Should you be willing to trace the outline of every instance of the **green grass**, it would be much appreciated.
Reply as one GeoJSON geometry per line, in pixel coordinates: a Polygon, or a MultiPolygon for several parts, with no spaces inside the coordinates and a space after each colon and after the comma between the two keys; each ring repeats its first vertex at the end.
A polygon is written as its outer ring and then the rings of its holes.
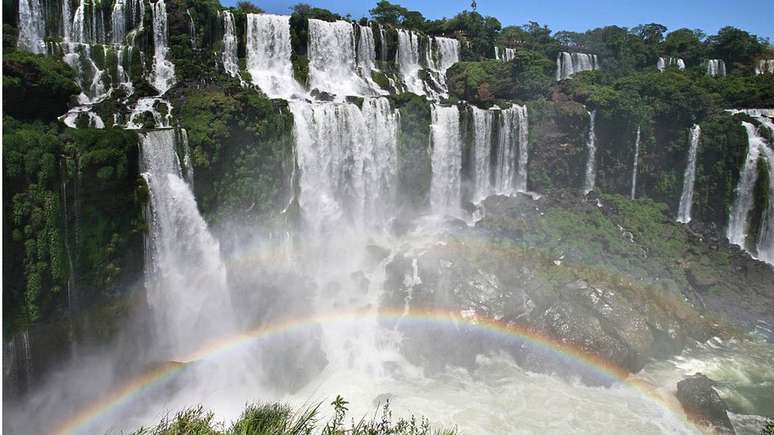
{"type": "Polygon", "coordinates": [[[347,402],[339,396],[331,404],[335,414],[328,422],[323,422],[320,417],[321,404],[295,411],[287,405],[278,403],[248,404],[238,419],[229,426],[215,420],[213,413],[200,406],[190,408],[179,412],[172,417],[168,416],[164,418],[154,427],[143,427],[136,431],[133,435],[306,435],[319,433],[323,435],[454,435],[458,433],[456,429],[434,429],[425,417],[393,420],[388,401],[384,404],[380,418],[367,419],[363,418],[356,422],[348,416],[347,402]]]}

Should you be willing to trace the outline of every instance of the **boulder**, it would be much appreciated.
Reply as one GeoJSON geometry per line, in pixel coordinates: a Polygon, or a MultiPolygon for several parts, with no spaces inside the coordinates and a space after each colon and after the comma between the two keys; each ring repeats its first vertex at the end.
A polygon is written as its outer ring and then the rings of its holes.
{"type": "Polygon", "coordinates": [[[735,431],[727,414],[727,405],[718,394],[713,387],[717,383],[701,373],[697,373],[677,383],[677,397],[690,418],[698,423],[710,426],[719,434],[735,434],[735,431]]]}

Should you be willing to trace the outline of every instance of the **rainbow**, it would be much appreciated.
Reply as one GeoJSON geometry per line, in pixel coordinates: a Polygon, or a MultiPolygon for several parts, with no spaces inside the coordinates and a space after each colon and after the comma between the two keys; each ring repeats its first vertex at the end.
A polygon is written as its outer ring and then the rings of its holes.
{"type": "Polygon", "coordinates": [[[597,356],[584,351],[576,345],[561,342],[539,332],[520,325],[511,324],[491,318],[473,317],[462,317],[459,312],[439,310],[412,310],[408,313],[396,310],[381,310],[377,313],[371,310],[361,310],[331,313],[301,318],[287,319],[261,326],[251,330],[210,342],[176,362],[164,364],[150,369],[95,401],[59,426],[55,433],[59,435],[79,433],[101,416],[128,402],[150,388],[174,376],[190,363],[211,358],[240,346],[259,340],[265,340],[277,335],[297,332],[323,324],[332,324],[372,320],[380,320],[442,326],[456,325],[468,327],[475,331],[509,339],[517,339],[561,357],[565,361],[615,382],[620,382],[638,391],[642,396],[691,424],[679,403],[672,397],[661,394],[650,384],[631,377],[629,372],[597,356]]]}

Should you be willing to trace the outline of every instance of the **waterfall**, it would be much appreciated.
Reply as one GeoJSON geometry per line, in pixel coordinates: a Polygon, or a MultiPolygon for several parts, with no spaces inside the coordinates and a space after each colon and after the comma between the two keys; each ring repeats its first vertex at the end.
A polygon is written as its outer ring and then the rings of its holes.
{"type": "Polygon", "coordinates": [[[665,71],[667,67],[676,67],[681,71],[685,70],[685,64],[683,58],[665,57],[659,57],[657,64],[657,69],[661,72],[665,71]]]}
{"type": "Polygon", "coordinates": [[[19,0],[18,13],[18,21],[19,25],[17,47],[21,50],[27,51],[32,53],[41,54],[45,53],[46,48],[44,40],[46,31],[45,26],[45,19],[40,0],[19,0]]]}
{"type": "Polygon", "coordinates": [[[766,146],[762,146],[761,150],[764,154],[768,169],[769,179],[768,205],[763,215],[761,228],[757,245],[757,255],[758,259],[774,266],[774,150],[766,146]]]}
{"type": "Polygon", "coordinates": [[[429,40],[431,46],[427,53],[428,76],[431,81],[433,86],[428,89],[433,99],[448,98],[448,88],[446,82],[446,71],[453,65],[459,61],[459,41],[452,38],[438,37],[434,37],[429,40]]]}
{"type": "Polygon", "coordinates": [[[86,5],[84,0],[80,0],[79,5],[76,9],[73,19],[72,30],[72,36],[76,42],[86,43],[88,42],[86,34],[85,11],[86,5]]]}
{"type": "Polygon", "coordinates": [[[222,17],[224,26],[223,49],[222,57],[224,68],[227,74],[233,77],[239,77],[239,70],[237,48],[237,41],[234,22],[232,13],[228,11],[222,11],[222,17]]]}
{"type": "Polygon", "coordinates": [[[303,94],[303,90],[293,77],[293,70],[291,62],[291,49],[289,17],[269,14],[247,14],[246,64],[254,83],[270,98],[290,97],[295,94],[303,94]]]}
{"type": "Polygon", "coordinates": [[[379,30],[380,40],[380,55],[381,61],[386,62],[389,56],[388,51],[388,45],[386,41],[387,36],[383,26],[380,23],[378,26],[379,30]]]}
{"type": "Polygon", "coordinates": [[[168,50],[167,43],[168,36],[167,32],[167,17],[166,6],[164,0],[158,0],[152,4],[153,26],[154,50],[153,66],[151,76],[151,84],[159,91],[159,95],[163,95],[175,82],[175,73],[174,64],[166,58],[168,50]]]}
{"type": "Polygon", "coordinates": [[[494,110],[483,110],[471,105],[473,121],[474,133],[474,173],[475,191],[473,201],[476,203],[484,199],[492,193],[491,173],[491,157],[494,110]]]}
{"type": "Polygon", "coordinates": [[[637,174],[639,162],[640,141],[641,137],[641,129],[639,125],[636,133],[635,146],[635,150],[631,181],[631,191],[630,197],[633,201],[636,197],[637,174]]]}
{"type": "Polygon", "coordinates": [[[70,41],[72,32],[72,17],[70,8],[70,4],[69,0],[63,0],[62,3],[62,37],[64,42],[67,43],[70,41]]]}
{"type": "Polygon", "coordinates": [[[587,161],[585,171],[584,188],[583,193],[587,194],[595,189],[596,171],[596,139],[595,126],[596,110],[592,110],[594,111],[588,112],[590,121],[587,142],[587,161]]]}
{"type": "Polygon", "coordinates": [[[150,199],[148,215],[149,227],[146,245],[146,287],[148,303],[154,317],[154,324],[162,346],[166,347],[171,357],[196,348],[203,342],[229,330],[232,312],[226,277],[226,268],[220,257],[219,244],[209,231],[197,208],[196,201],[190,187],[183,178],[176,149],[175,130],[169,129],[150,131],[141,135],[141,172],[148,186],[150,199]]]}
{"type": "Polygon", "coordinates": [[[586,71],[596,70],[600,69],[597,55],[593,54],[561,52],[557,56],[556,65],[557,63],[556,80],[559,81],[564,80],[579,72],[586,71]]]}
{"type": "Polygon", "coordinates": [[[714,59],[710,59],[707,64],[707,75],[714,77],[717,76],[726,76],[726,66],[724,60],[714,59]]]}
{"type": "Polygon", "coordinates": [[[196,49],[196,31],[195,22],[190,12],[190,9],[186,9],[186,14],[189,20],[189,32],[191,47],[192,49],[196,49]]]}
{"type": "Polygon", "coordinates": [[[731,211],[726,235],[730,243],[735,244],[745,249],[748,229],[749,225],[748,215],[753,206],[753,190],[757,181],[758,176],[757,165],[760,154],[762,148],[766,146],[764,140],[760,135],[756,126],[747,122],[742,122],[743,125],[747,132],[748,138],[748,151],[740,176],[738,183],[735,189],[735,197],[731,211]]]}
{"type": "Polygon", "coordinates": [[[755,75],[770,74],[774,74],[774,59],[761,59],[758,63],[755,69],[755,75]]]}
{"type": "Polygon", "coordinates": [[[498,134],[495,151],[495,157],[493,178],[494,182],[494,193],[505,195],[510,195],[516,192],[527,192],[528,136],[527,106],[514,105],[507,109],[499,110],[498,134]]]}
{"type": "MultiPolygon", "coordinates": [[[[126,20],[125,5],[124,0],[114,0],[114,2],[111,16],[112,32],[111,39],[112,43],[117,44],[123,43],[126,33],[126,26],[125,28],[126,20]]],[[[69,0],[62,0],[64,4],[69,0]]]]}
{"type": "Polygon", "coordinates": [[[397,146],[398,116],[387,98],[364,98],[362,110],[352,103],[290,101],[290,109],[294,116],[294,134],[296,142],[296,153],[300,174],[300,192],[299,203],[307,222],[318,234],[334,229],[346,218],[357,228],[383,224],[386,212],[390,211],[393,203],[393,189],[397,163],[397,146]]]}
{"type": "Polygon", "coordinates": [[[419,95],[425,95],[424,85],[419,76],[419,72],[421,68],[420,62],[419,45],[419,35],[414,32],[402,29],[398,29],[398,47],[397,60],[398,66],[406,87],[407,91],[419,95]]]}
{"type": "Polygon", "coordinates": [[[437,214],[455,213],[460,206],[461,196],[460,186],[462,158],[462,145],[460,133],[459,112],[457,106],[444,107],[434,103],[431,107],[432,122],[431,131],[432,152],[431,157],[432,174],[431,187],[431,203],[433,212],[437,214]]]}
{"type": "Polygon", "coordinates": [[[70,43],[63,44],[64,56],[63,60],[76,72],[76,76],[75,80],[81,89],[81,93],[78,97],[78,102],[83,105],[92,104],[102,101],[108,94],[108,89],[103,81],[104,71],[99,68],[93,60],[92,55],[92,47],[84,43],[70,43]]]}
{"type": "Polygon", "coordinates": [[[514,111],[518,119],[518,131],[519,157],[515,188],[519,192],[527,192],[528,182],[528,164],[529,148],[528,139],[529,135],[528,126],[528,114],[526,105],[520,106],[515,105],[510,110],[514,111]]]}
{"type": "Polygon", "coordinates": [[[516,50],[512,48],[503,48],[502,51],[499,47],[495,46],[495,59],[505,62],[509,62],[515,59],[516,50]]]}
{"type": "Polygon", "coordinates": [[[698,124],[694,124],[690,130],[689,135],[689,140],[690,144],[686,167],[684,172],[683,187],[680,199],[678,210],[677,222],[685,224],[689,223],[692,219],[691,214],[694,190],[696,170],[696,162],[701,133],[701,129],[698,124]]]}
{"type": "MultiPolygon", "coordinates": [[[[308,22],[309,26],[309,38],[308,47],[310,88],[341,96],[350,95],[374,95],[375,93],[367,81],[358,74],[358,61],[353,24],[345,21],[328,22],[311,18],[308,22]]],[[[361,66],[368,63],[374,54],[368,52],[367,60],[361,59],[361,66]]],[[[373,53],[373,43],[368,49],[373,53]]]]}
{"type": "Polygon", "coordinates": [[[359,38],[357,48],[357,66],[359,69],[360,76],[367,80],[371,80],[371,71],[375,68],[376,56],[375,41],[372,29],[368,26],[358,26],[359,30],[359,38]]]}

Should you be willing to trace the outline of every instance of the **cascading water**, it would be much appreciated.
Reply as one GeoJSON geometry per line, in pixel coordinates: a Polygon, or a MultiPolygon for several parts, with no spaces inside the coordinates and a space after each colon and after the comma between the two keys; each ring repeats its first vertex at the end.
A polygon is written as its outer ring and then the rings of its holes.
{"type": "Polygon", "coordinates": [[[556,80],[559,81],[564,80],[579,72],[595,70],[599,70],[599,63],[597,55],[593,54],[561,52],[557,56],[556,65],[557,63],[556,80]]]}
{"type": "Polygon", "coordinates": [[[222,16],[224,28],[223,47],[222,59],[224,68],[227,74],[233,77],[239,77],[239,70],[237,50],[237,41],[234,22],[233,15],[230,11],[223,11],[222,16]]]}
{"type": "Polygon", "coordinates": [[[462,164],[462,147],[460,131],[459,112],[457,106],[445,107],[435,104],[431,108],[432,123],[431,128],[431,141],[432,145],[431,162],[432,169],[431,192],[431,203],[433,212],[440,215],[445,214],[455,214],[460,206],[461,196],[460,184],[462,164]]]}
{"type": "Polygon", "coordinates": [[[149,227],[146,257],[146,287],[149,306],[154,316],[154,324],[158,340],[165,353],[172,357],[194,349],[202,343],[230,330],[230,320],[233,316],[226,276],[226,268],[221,259],[218,241],[209,232],[207,225],[200,215],[190,185],[184,180],[176,149],[175,130],[152,130],[141,135],[141,165],[142,175],[147,184],[150,198],[148,215],[149,227]]]}
{"type": "Polygon", "coordinates": [[[422,67],[420,63],[420,54],[419,50],[420,46],[419,35],[412,31],[402,29],[398,29],[398,43],[397,62],[407,91],[419,95],[425,95],[424,84],[419,76],[419,72],[422,67]]]}
{"type": "Polygon", "coordinates": [[[387,38],[384,26],[380,24],[378,26],[379,30],[380,40],[380,59],[382,62],[386,62],[389,56],[388,49],[388,45],[386,40],[387,38]]]}
{"type": "Polygon", "coordinates": [[[162,96],[175,82],[175,71],[174,64],[167,57],[168,51],[167,42],[168,38],[166,5],[164,0],[158,0],[152,4],[153,27],[154,49],[153,65],[151,75],[151,83],[162,96]]]}
{"type": "Polygon", "coordinates": [[[528,122],[528,116],[527,107],[514,105],[510,110],[514,112],[517,117],[518,123],[518,144],[519,148],[518,161],[518,166],[515,185],[516,191],[521,192],[527,192],[528,182],[528,168],[529,148],[528,137],[529,139],[528,122]]]}
{"type": "Polygon", "coordinates": [[[641,134],[641,129],[639,125],[636,132],[635,147],[635,152],[634,156],[632,173],[631,182],[631,192],[630,197],[632,200],[636,198],[637,175],[639,163],[639,157],[641,134]]]}
{"type": "Polygon", "coordinates": [[[685,70],[685,63],[682,58],[668,57],[659,57],[657,64],[657,69],[661,72],[665,71],[667,67],[675,67],[681,71],[685,70]]]}
{"type": "Polygon", "coordinates": [[[774,265],[774,150],[767,146],[762,146],[761,150],[764,156],[767,164],[769,179],[768,205],[766,209],[763,213],[760,232],[756,248],[757,252],[757,258],[771,265],[774,265]]]}
{"type": "MultiPolygon", "coordinates": [[[[126,35],[126,16],[124,0],[115,0],[113,6],[111,17],[111,31],[112,29],[111,38],[112,43],[117,44],[122,44],[126,35]]],[[[66,0],[62,2],[67,4],[66,0]]]]}
{"type": "Polygon", "coordinates": [[[289,97],[303,94],[303,90],[293,77],[293,70],[291,62],[291,49],[289,17],[269,14],[247,14],[246,59],[247,69],[252,79],[253,84],[257,85],[264,93],[271,98],[289,97]]]}
{"type": "Polygon", "coordinates": [[[596,110],[592,110],[594,111],[588,112],[590,121],[586,146],[587,150],[587,161],[585,169],[584,188],[582,193],[587,194],[595,189],[596,177],[596,135],[595,128],[596,110]]]}
{"type": "Polygon", "coordinates": [[[756,126],[748,122],[742,122],[743,125],[747,132],[748,140],[748,151],[740,176],[738,183],[735,189],[735,197],[729,218],[726,235],[730,243],[734,244],[746,249],[747,235],[749,227],[749,222],[748,217],[753,205],[753,190],[758,177],[757,165],[762,147],[766,146],[764,140],[760,135],[756,126]]]}
{"type": "Polygon", "coordinates": [[[192,49],[196,49],[197,44],[196,43],[196,27],[195,22],[192,15],[191,14],[190,9],[186,9],[186,14],[189,20],[189,38],[191,45],[192,49]]]}
{"type": "Polygon", "coordinates": [[[756,75],[769,74],[774,74],[774,59],[763,59],[758,61],[758,64],[756,65],[755,72],[756,75]]]}
{"type": "MultiPolygon", "coordinates": [[[[340,96],[355,95],[372,95],[377,94],[369,84],[358,72],[358,55],[360,46],[356,51],[353,24],[345,21],[328,22],[311,18],[308,22],[309,28],[309,38],[308,47],[310,88],[340,96]]],[[[368,59],[361,59],[360,66],[367,65],[370,60],[373,49],[372,44],[369,48],[368,59]]]]}
{"type": "Polygon", "coordinates": [[[368,26],[358,26],[358,35],[359,35],[357,47],[357,61],[358,73],[361,77],[370,82],[371,80],[371,71],[375,68],[376,58],[375,40],[372,29],[368,26]]]}
{"type": "Polygon", "coordinates": [[[684,173],[683,186],[678,209],[677,222],[685,224],[691,222],[691,211],[692,207],[696,172],[696,162],[701,134],[701,129],[699,125],[695,123],[690,130],[689,135],[689,142],[690,144],[686,167],[684,173]]]}
{"type": "Polygon", "coordinates": [[[428,74],[431,84],[427,89],[432,98],[436,99],[448,97],[448,90],[446,82],[446,71],[453,65],[459,61],[459,42],[457,39],[441,37],[434,37],[430,39],[430,48],[427,53],[428,74]]]}
{"type": "Polygon", "coordinates": [[[46,49],[44,39],[46,34],[45,23],[45,17],[41,5],[40,0],[19,0],[18,17],[19,29],[17,45],[18,49],[40,54],[45,53],[46,49]]]}
{"type": "Polygon", "coordinates": [[[484,199],[492,193],[491,172],[491,158],[494,110],[482,110],[472,105],[471,110],[473,119],[474,135],[474,177],[475,185],[474,202],[479,202],[484,199]]]}
{"type": "Polygon", "coordinates": [[[724,61],[719,59],[712,59],[707,62],[707,75],[714,77],[719,76],[726,76],[726,66],[724,61]]]}
{"type": "Polygon", "coordinates": [[[310,103],[302,101],[290,101],[290,108],[294,116],[294,133],[296,140],[296,154],[301,175],[299,203],[307,222],[317,234],[332,230],[347,219],[353,227],[362,228],[381,224],[393,201],[392,185],[396,172],[397,132],[398,116],[386,98],[365,98],[361,110],[353,103],[310,103]]]}
{"type": "Polygon", "coordinates": [[[515,59],[516,50],[512,48],[505,48],[501,49],[495,45],[495,59],[505,62],[509,62],[515,59]]]}

